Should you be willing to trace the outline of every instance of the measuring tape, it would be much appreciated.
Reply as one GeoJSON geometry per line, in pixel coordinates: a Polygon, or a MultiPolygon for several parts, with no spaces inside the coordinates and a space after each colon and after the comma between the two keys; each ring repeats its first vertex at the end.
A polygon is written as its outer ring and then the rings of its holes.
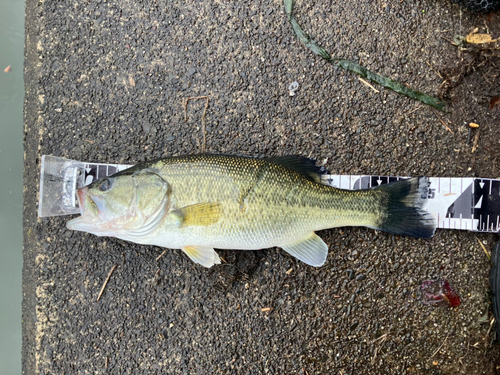
{"type": "MultiPolygon", "coordinates": [[[[464,230],[479,232],[498,232],[500,228],[500,180],[468,177],[461,178],[445,177],[431,177],[429,189],[428,202],[424,208],[437,218],[438,228],[464,230]]],[[[38,213],[39,217],[44,217],[74,214],[79,214],[78,202],[75,198],[77,189],[87,185],[98,179],[109,176],[117,172],[131,167],[132,165],[89,163],[51,156],[43,155],[41,166],[39,208],[38,213]]],[[[408,177],[394,177],[371,175],[322,175],[323,182],[337,188],[353,190],[369,188],[404,179],[408,177]]]]}

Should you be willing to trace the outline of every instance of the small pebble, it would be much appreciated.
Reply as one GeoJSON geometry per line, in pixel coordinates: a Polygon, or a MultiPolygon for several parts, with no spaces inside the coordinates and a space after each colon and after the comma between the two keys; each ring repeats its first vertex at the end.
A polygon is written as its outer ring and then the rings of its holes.
{"type": "Polygon", "coordinates": [[[348,279],[350,280],[353,280],[355,276],[354,275],[354,271],[351,269],[350,269],[346,270],[346,271],[348,275],[348,279]]]}
{"type": "Polygon", "coordinates": [[[298,82],[295,81],[290,84],[288,90],[289,88],[289,94],[290,96],[294,96],[296,91],[298,90],[299,86],[298,82]]]}
{"type": "Polygon", "coordinates": [[[351,261],[355,260],[357,258],[358,252],[357,250],[353,250],[348,256],[348,259],[351,261]]]}

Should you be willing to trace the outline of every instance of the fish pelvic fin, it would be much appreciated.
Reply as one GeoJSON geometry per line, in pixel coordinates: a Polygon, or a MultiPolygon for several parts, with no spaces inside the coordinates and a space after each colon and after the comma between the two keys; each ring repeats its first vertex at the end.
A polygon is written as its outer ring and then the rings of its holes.
{"type": "Polygon", "coordinates": [[[428,177],[416,177],[410,179],[381,185],[373,189],[384,193],[384,197],[382,201],[382,206],[383,212],[379,221],[373,228],[390,233],[421,238],[429,238],[434,235],[437,225],[436,219],[428,212],[422,209],[427,202],[428,192],[430,183],[428,177]]]}
{"type": "Polygon", "coordinates": [[[174,211],[173,214],[177,216],[179,220],[181,227],[192,226],[208,226],[214,224],[219,221],[222,214],[222,204],[218,203],[208,202],[210,203],[201,203],[183,207],[174,211]]]}
{"type": "Polygon", "coordinates": [[[316,267],[320,267],[325,263],[328,253],[328,247],[324,241],[318,236],[314,233],[308,234],[308,236],[297,241],[286,245],[281,246],[285,251],[307,264],[316,267]]]}
{"type": "Polygon", "coordinates": [[[205,267],[209,268],[216,264],[221,264],[220,258],[213,248],[207,247],[187,246],[181,249],[191,260],[205,267]]]}

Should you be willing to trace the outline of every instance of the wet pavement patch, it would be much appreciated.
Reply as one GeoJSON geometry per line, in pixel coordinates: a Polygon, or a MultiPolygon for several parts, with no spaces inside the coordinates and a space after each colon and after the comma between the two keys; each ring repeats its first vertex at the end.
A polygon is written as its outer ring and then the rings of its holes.
{"type": "MultiPolygon", "coordinates": [[[[277,249],[249,252],[219,251],[225,263],[208,270],[194,264],[179,250],[164,250],[82,233],[67,234],[66,217],[38,219],[36,215],[40,155],[49,154],[79,160],[130,164],[163,156],[197,153],[206,142],[206,152],[268,156],[295,154],[312,157],[334,174],[358,174],[498,177],[498,106],[489,107],[498,85],[485,64],[470,71],[447,92],[448,112],[438,115],[453,132],[449,132],[427,106],[375,85],[377,92],[359,81],[358,77],[318,58],[295,38],[281,1],[200,2],[159,0],[150,4],[125,0],[69,3],[28,1],[26,11],[26,64],[23,313],[23,373],[160,373],[301,374],[360,373],[469,374],[495,373],[500,351],[494,340],[488,278],[491,265],[472,232],[439,230],[429,241],[401,237],[362,228],[333,229],[319,233],[331,249],[325,266],[315,270],[277,249]],[[446,279],[460,297],[460,307],[438,308],[422,303],[419,290],[422,281],[446,279]],[[209,97],[209,102],[190,99],[185,119],[184,104],[188,97],[209,97]],[[479,124],[471,138],[467,143],[470,122],[479,124]],[[291,97],[289,87],[293,81],[300,85],[291,97]],[[115,264],[99,300],[98,295],[115,264]]],[[[419,91],[437,96],[445,77],[440,73],[465,54],[449,41],[480,28],[496,37],[500,30],[499,15],[482,18],[446,1],[295,2],[296,21],[333,56],[341,56],[419,91]]],[[[497,238],[492,234],[480,234],[479,238],[489,251],[497,238]]]]}

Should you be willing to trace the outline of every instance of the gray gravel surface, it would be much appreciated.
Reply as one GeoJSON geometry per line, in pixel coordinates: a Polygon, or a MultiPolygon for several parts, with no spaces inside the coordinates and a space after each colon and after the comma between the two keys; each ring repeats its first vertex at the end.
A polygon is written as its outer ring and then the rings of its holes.
{"type": "MultiPolygon", "coordinates": [[[[472,232],[438,230],[431,240],[404,238],[363,228],[334,229],[318,233],[331,247],[325,267],[314,269],[275,248],[255,252],[219,251],[226,263],[208,270],[194,264],[178,250],[170,250],[157,261],[162,249],[66,230],[67,217],[40,219],[36,217],[39,165],[42,154],[96,162],[133,163],[157,157],[200,152],[203,100],[190,101],[185,122],[183,102],[188,97],[208,95],[210,104],[206,116],[206,151],[263,156],[298,154],[315,158],[335,174],[357,174],[497,177],[498,113],[489,110],[477,93],[457,107],[451,103],[441,118],[454,120],[448,132],[429,107],[384,89],[374,92],[354,75],[325,63],[296,40],[279,1],[87,1],[65,2],[28,0],[26,9],[25,202],[24,212],[23,329],[23,374],[378,374],[488,374],[497,372],[500,352],[490,325],[489,262],[472,232]],[[421,303],[417,290],[422,280],[445,277],[461,296],[462,304],[456,309],[430,307],[421,303]],[[479,143],[486,139],[494,145],[472,153],[467,141],[468,122],[481,123],[479,143]],[[114,264],[116,268],[99,302],[95,302],[103,283],[114,264]],[[292,98],[287,90],[292,80],[301,85],[292,98]],[[468,107],[475,107],[479,118],[468,118],[468,107]]],[[[335,2],[322,0],[296,2],[298,21],[331,55],[347,58],[426,93],[436,94],[442,81],[436,73],[458,52],[447,40],[478,27],[499,31],[499,18],[484,20],[444,0],[373,1],[335,2]]],[[[476,235],[491,250],[495,235],[476,235]]]]}

